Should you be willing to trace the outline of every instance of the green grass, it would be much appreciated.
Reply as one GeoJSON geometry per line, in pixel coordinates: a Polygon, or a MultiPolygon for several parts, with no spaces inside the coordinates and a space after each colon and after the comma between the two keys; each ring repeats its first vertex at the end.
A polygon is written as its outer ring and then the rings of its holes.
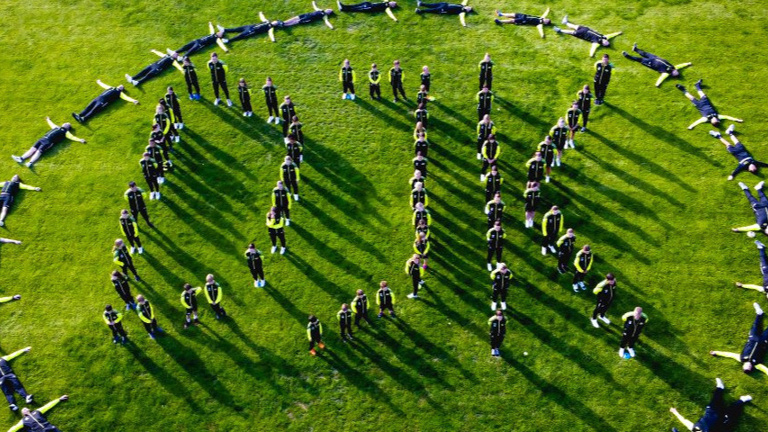
{"type": "MultiPolygon", "coordinates": [[[[152,343],[133,314],[124,320],[134,343],[125,348],[113,346],[99,315],[105,303],[121,304],[109,282],[111,242],[119,235],[117,219],[127,181],[143,183],[137,161],[146,142],[153,104],[169,83],[184,93],[183,78],[174,70],[130,92],[142,105],[119,104],[74,132],[90,142],[62,144],[44,157],[30,173],[7,156],[27,149],[46,130],[45,115],[63,123],[99,92],[95,79],[116,85],[156,58],[149,49],[174,48],[206,32],[208,20],[231,26],[257,20],[259,9],[273,20],[309,10],[308,2],[152,2],[31,0],[1,3],[3,52],[0,85],[2,179],[19,172],[25,182],[44,188],[43,193],[22,192],[2,236],[24,240],[24,246],[3,245],[0,267],[0,292],[24,296],[21,302],[0,306],[2,354],[32,344],[32,352],[13,361],[15,370],[41,403],[68,392],[72,398],[49,415],[63,430],[231,431],[236,430],[441,430],[590,431],[666,430],[676,423],[667,410],[672,405],[694,421],[704,408],[717,375],[728,385],[728,400],[749,392],[756,402],[747,408],[740,431],[766,430],[766,376],[745,376],[734,361],[709,358],[709,349],[740,350],[752,316],[751,304],[760,295],[733,289],[732,281],[759,282],[756,250],[747,240],[727,232],[732,225],[752,223],[752,216],[736,184],[724,181],[734,162],[702,127],[686,131],[697,112],[669,82],[655,90],[656,74],[619,56],[633,42],[676,63],[693,61],[682,81],[689,86],[701,76],[720,112],[746,118],[738,130],[756,157],[764,159],[767,109],[760,97],[768,10],[762,2],[654,1],[587,3],[568,0],[549,3],[556,21],[567,11],[573,20],[606,32],[625,31],[609,50],[617,67],[606,105],[594,109],[592,131],[582,135],[543,191],[546,204],[559,204],[582,244],[591,243],[598,259],[588,280],[595,284],[607,271],[617,274],[620,290],[609,331],[591,329],[587,317],[593,306],[592,294],[573,294],[568,277],[558,277],[553,259],[539,256],[538,235],[522,227],[523,162],[593,72],[588,43],[549,32],[542,41],[534,28],[495,27],[490,20],[494,8],[509,9],[508,2],[477,0],[467,29],[460,28],[457,17],[416,16],[413,1],[402,2],[397,25],[383,15],[343,14],[332,19],[335,31],[318,24],[278,31],[275,45],[263,37],[236,43],[223,58],[230,66],[231,82],[242,75],[256,88],[270,74],[283,94],[292,94],[307,135],[301,202],[294,208],[287,255],[266,257],[267,289],[254,289],[241,255],[252,239],[264,251],[269,249],[264,217],[283,151],[279,129],[265,124],[262,97],[253,97],[257,116],[245,120],[238,110],[212,106],[208,73],[200,72],[205,102],[182,101],[187,126],[162,202],[149,205],[159,230],[143,233],[147,252],[136,261],[144,282],[132,288],[150,297],[169,336],[152,343]],[[429,186],[435,241],[426,291],[421,301],[406,301],[409,282],[401,267],[411,251],[412,234],[407,198],[412,156],[412,105],[339,100],[338,69],[343,58],[351,59],[361,79],[373,61],[385,71],[396,57],[404,63],[408,95],[415,96],[418,71],[426,63],[434,72],[429,186]],[[506,259],[515,274],[510,326],[502,360],[488,356],[489,279],[485,270],[483,197],[474,150],[476,64],[487,50],[496,62],[494,118],[501,133],[505,199],[510,206],[506,259]],[[352,347],[338,343],[334,312],[361,287],[372,297],[380,279],[388,279],[398,296],[399,321],[381,320],[362,330],[352,347]],[[218,323],[204,307],[201,328],[183,331],[179,294],[184,281],[199,285],[210,271],[222,283],[231,320],[218,323]],[[651,319],[632,362],[618,359],[619,316],[641,304],[651,319]],[[318,359],[307,356],[304,329],[309,312],[324,321],[329,348],[318,359]]],[[[540,14],[548,4],[516,1],[514,10],[540,14]]],[[[11,426],[19,417],[0,415],[1,424],[11,426]]],[[[204,67],[206,51],[194,59],[204,67]]]]}

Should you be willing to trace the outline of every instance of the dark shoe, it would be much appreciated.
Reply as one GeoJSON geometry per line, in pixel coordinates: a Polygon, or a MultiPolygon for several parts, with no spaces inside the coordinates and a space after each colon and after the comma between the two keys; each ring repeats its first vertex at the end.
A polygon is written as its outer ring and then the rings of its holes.
{"type": "Polygon", "coordinates": [[[135,281],[139,282],[141,280],[139,276],[137,275],[134,276],[135,281]]]}
{"type": "Polygon", "coordinates": [[[679,84],[675,84],[675,87],[684,93],[688,91],[686,89],[683,85],[679,84]]]}

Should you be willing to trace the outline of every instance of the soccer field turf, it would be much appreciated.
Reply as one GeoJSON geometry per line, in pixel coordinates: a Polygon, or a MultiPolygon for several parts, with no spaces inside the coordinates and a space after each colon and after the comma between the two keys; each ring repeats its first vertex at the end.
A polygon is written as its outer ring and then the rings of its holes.
{"type": "MultiPolygon", "coordinates": [[[[115,86],[158,58],[149,49],[176,48],[207,33],[208,21],[227,26],[257,23],[260,10],[272,21],[312,10],[310,1],[2,1],[0,95],[0,177],[6,181],[15,173],[44,192],[22,191],[0,235],[25,242],[1,247],[0,292],[23,295],[21,301],[0,305],[0,354],[31,345],[33,351],[11,361],[15,371],[40,405],[65,393],[72,398],[47,414],[62,430],[98,431],[377,430],[652,431],[681,427],[667,409],[673,405],[694,422],[703,411],[718,376],[725,380],[727,401],[752,394],[738,431],[768,431],[768,377],[756,372],[747,377],[735,361],[709,357],[709,350],[740,351],[754,316],[752,301],[768,306],[762,294],[735,288],[732,282],[760,283],[758,255],[752,241],[728,228],[753,223],[753,215],[736,183],[725,180],[736,163],[702,125],[686,131],[699,114],[673,84],[692,85],[700,77],[719,112],[746,119],[736,130],[757,159],[768,159],[765,145],[767,109],[760,88],[766,81],[767,6],[761,1],[510,2],[474,0],[464,29],[456,16],[415,15],[415,1],[401,1],[396,23],[383,14],[334,14],[332,31],[321,23],[276,30],[276,44],[264,35],[195,54],[204,100],[188,101],[182,76],[173,68],[140,87],[126,86],[138,107],[121,101],[74,132],[89,143],[66,142],[44,155],[32,170],[11,161],[46,132],[45,115],[61,125],[100,92],[96,78],[115,86]],[[110,282],[112,242],[121,235],[117,220],[128,180],[147,188],[137,164],[149,133],[154,106],[170,84],[179,92],[186,125],[161,202],[148,202],[157,231],[139,221],[146,252],[134,260],[143,281],[131,287],[151,300],[168,335],[152,342],[132,312],[123,319],[133,343],[115,347],[100,316],[105,303],[123,307],[110,282]],[[624,31],[607,49],[616,67],[604,106],[593,107],[589,132],[580,134],[543,192],[535,231],[523,228],[524,161],[594,73],[588,43],[547,29],[543,41],[533,27],[494,26],[493,9],[540,14],[549,5],[555,24],[568,12],[571,21],[605,32],[624,31]],[[489,356],[490,279],[485,268],[484,195],[475,154],[477,63],[487,51],[495,62],[493,118],[499,130],[508,238],[505,259],[515,276],[506,313],[509,323],[501,359],[489,356]],[[406,299],[411,283],[402,266],[412,252],[413,233],[408,203],[414,103],[394,104],[385,78],[382,83],[383,102],[369,100],[365,75],[373,61],[386,73],[395,58],[403,63],[407,96],[415,99],[421,65],[432,70],[429,186],[433,246],[422,299],[406,299]],[[292,95],[306,135],[301,200],[293,205],[286,256],[270,255],[264,218],[284,152],[280,127],[268,124],[260,87],[267,75],[274,77],[279,96],[292,95]],[[539,217],[553,203],[560,206],[580,245],[590,244],[597,258],[587,282],[593,287],[609,271],[617,275],[619,292],[608,315],[614,324],[594,330],[589,322],[595,295],[570,290],[571,275],[559,276],[553,256],[540,256],[539,217]],[[387,279],[397,296],[398,320],[374,319],[348,346],[339,341],[335,312],[362,287],[372,301],[381,279],[387,279]],[[213,50],[229,65],[229,85],[236,103],[235,81],[244,76],[253,90],[254,117],[245,119],[237,107],[214,106],[205,63],[213,50]],[[231,319],[216,321],[201,295],[201,326],[183,331],[182,284],[203,285],[206,273],[217,274],[231,319]],[[650,318],[632,361],[619,359],[620,315],[640,304],[650,318]],[[656,89],[657,74],[620,56],[633,44],[677,63],[694,63],[656,89]],[[266,288],[254,288],[242,254],[251,240],[265,253],[266,288]],[[314,359],[307,354],[306,318],[312,312],[323,321],[328,348],[314,359]],[[342,101],[338,72],[345,57],[357,69],[357,101],[342,101]]],[[[0,417],[2,431],[20,419],[10,412],[0,417]]],[[[738,178],[752,186],[759,180],[747,172],[738,178]]]]}

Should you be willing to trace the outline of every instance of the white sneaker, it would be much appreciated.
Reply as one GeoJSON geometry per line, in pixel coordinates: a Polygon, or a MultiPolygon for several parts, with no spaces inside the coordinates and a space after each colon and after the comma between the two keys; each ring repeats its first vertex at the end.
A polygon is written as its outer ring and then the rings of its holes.
{"type": "Polygon", "coordinates": [[[299,201],[299,196],[298,194],[294,194],[293,196],[295,201],[299,201]]]}
{"type": "Polygon", "coordinates": [[[414,299],[414,298],[418,298],[419,297],[415,294],[411,293],[407,295],[407,298],[414,299]]]}
{"type": "Polygon", "coordinates": [[[25,165],[26,167],[31,168],[33,164],[33,162],[29,161],[31,162],[27,162],[25,165]]]}
{"type": "Polygon", "coordinates": [[[178,129],[180,130],[184,128],[184,126],[185,126],[183,122],[181,123],[179,123],[178,129]]]}
{"type": "Polygon", "coordinates": [[[489,272],[494,270],[493,269],[493,268],[491,263],[487,263],[487,269],[489,272]]]}
{"type": "Polygon", "coordinates": [[[275,117],[274,121],[276,125],[279,125],[281,121],[281,118],[279,117],[275,117]]]}
{"type": "Polygon", "coordinates": [[[23,163],[23,159],[20,157],[15,155],[11,155],[12,159],[18,163],[23,163]]]}
{"type": "Polygon", "coordinates": [[[559,167],[561,166],[561,160],[562,159],[558,158],[556,160],[556,166],[559,167]]]}
{"type": "Polygon", "coordinates": [[[562,22],[562,24],[565,25],[568,23],[568,16],[567,14],[563,17],[562,22]]]}
{"type": "MultiPolygon", "coordinates": [[[[28,394],[25,399],[26,403],[28,404],[32,403],[33,399],[33,395],[29,394],[28,394]]],[[[751,400],[751,397],[750,398],[751,400]]]]}
{"type": "Polygon", "coordinates": [[[274,247],[271,247],[271,252],[273,255],[276,251],[277,247],[276,246],[272,246],[274,247]]]}
{"type": "Polygon", "coordinates": [[[221,99],[220,98],[216,98],[214,102],[214,105],[217,106],[218,106],[221,101],[221,99]]]}
{"type": "Polygon", "coordinates": [[[541,251],[542,255],[546,256],[547,254],[547,248],[543,246],[542,245],[541,251]]]}
{"type": "Polygon", "coordinates": [[[355,94],[351,94],[350,97],[351,100],[355,100],[355,94]]]}
{"type": "Polygon", "coordinates": [[[710,130],[709,133],[713,137],[718,139],[721,138],[721,134],[719,132],[712,130],[710,130]]]}
{"type": "Polygon", "coordinates": [[[604,316],[601,316],[598,318],[606,324],[609,325],[611,324],[611,322],[608,318],[604,316]]]}
{"type": "Polygon", "coordinates": [[[722,389],[724,389],[724,385],[721,379],[719,377],[717,378],[716,379],[716,387],[722,389]]]}
{"type": "Polygon", "coordinates": [[[598,328],[600,328],[600,326],[597,320],[595,319],[591,319],[590,317],[590,321],[593,327],[598,328]]]}
{"type": "Polygon", "coordinates": [[[149,197],[150,200],[154,200],[154,192],[150,192],[149,197]]]}
{"type": "Polygon", "coordinates": [[[341,98],[343,99],[341,100],[345,100],[347,99],[347,95],[346,93],[342,93],[341,98]]]}
{"type": "Polygon", "coordinates": [[[731,135],[733,135],[734,134],[735,126],[736,125],[732,124],[725,130],[726,134],[731,135]]]}
{"type": "Polygon", "coordinates": [[[286,248],[285,247],[281,247],[280,252],[281,255],[284,255],[285,254],[286,248]]]}
{"type": "Polygon", "coordinates": [[[135,247],[131,247],[130,252],[131,255],[135,254],[136,250],[136,248],[135,247]]]}
{"type": "Polygon", "coordinates": [[[268,123],[271,123],[274,118],[273,116],[270,116],[267,120],[268,123]]]}
{"type": "Polygon", "coordinates": [[[179,143],[180,141],[180,136],[178,135],[174,137],[174,141],[175,143],[179,143]]]}
{"type": "Polygon", "coordinates": [[[156,192],[156,200],[160,200],[161,199],[161,195],[160,192],[156,192]]]}
{"type": "Polygon", "coordinates": [[[548,183],[550,182],[550,176],[545,176],[545,182],[548,183]]]}
{"type": "Polygon", "coordinates": [[[742,182],[738,182],[738,186],[743,190],[747,190],[749,189],[747,185],[746,184],[742,182]]]}
{"type": "Polygon", "coordinates": [[[285,224],[286,226],[290,226],[290,219],[286,219],[286,223],[285,224]]]}
{"type": "Polygon", "coordinates": [[[501,302],[501,308],[502,310],[506,310],[507,308],[507,306],[505,302],[501,302]]]}
{"type": "Polygon", "coordinates": [[[244,112],[242,115],[245,117],[248,117],[248,112],[244,112]]]}
{"type": "Polygon", "coordinates": [[[557,252],[556,248],[554,247],[556,246],[550,245],[549,248],[550,252],[554,254],[555,253],[557,252]]]}
{"type": "Polygon", "coordinates": [[[754,188],[756,190],[760,190],[762,189],[764,185],[764,181],[762,181],[755,185],[754,188]]]}
{"type": "Polygon", "coordinates": [[[259,281],[255,280],[254,281],[254,287],[257,287],[258,289],[259,285],[259,281]]]}
{"type": "Polygon", "coordinates": [[[132,83],[133,83],[133,81],[132,77],[128,74],[126,72],[125,77],[127,81],[127,82],[132,83]]]}
{"type": "Polygon", "coordinates": [[[622,359],[624,356],[624,351],[626,351],[622,348],[620,348],[618,352],[619,355],[622,359]]]}
{"type": "Polygon", "coordinates": [[[232,107],[233,105],[232,101],[230,100],[232,99],[227,99],[227,105],[228,107],[232,107]]]}
{"type": "Polygon", "coordinates": [[[262,279],[260,282],[260,287],[264,287],[266,282],[265,279],[262,279]]]}
{"type": "Polygon", "coordinates": [[[497,303],[496,302],[492,302],[491,306],[491,310],[494,311],[495,311],[497,307],[497,303]]]}
{"type": "Polygon", "coordinates": [[[752,399],[751,395],[744,395],[739,398],[742,402],[746,403],[751,401],[753,398],[752,399]]]}
{"type": "Polygon", "coordinates": [[[477,153],[477,160],[482,160],[482,155],[481,153],[477,153]]]}
{"type": "Polygon", "coordinates": [[[633,348],[627,348],[628,353],[629,351],[630,357],[634,358],[635,356],[635,352],[633,348]]]}
{"type": "Polygon", "coordinates": [[[216,25],[217,29],[221,32],[224,32],[225,30],[225,28],[224,27],[220,25],[216,25]]]}
{"type": "Polygon", "coordinates": [[[164,184],[165,182],[165,178],[163,177],[158,177],[158,183],[160,184],[164,184]]]}
{"type": "Polygon", "coordinates": [[[762,315],[763,313],[763,311],[760,306],[756,301],[754,304],[753,302],[753,306],[757,315],[762,315]]]}
{"type": "Polygon", "coordinates": [[[574,292],[578,292],[579,287],[578,286],[577,284],[574,284],[572,285],[573,289],[574,292]]]}
{"type": "Polygon", "coordinates": [[[139,254],[143,254],[144,250],[143,247],[139,247],[138,250],[139,254]]]}

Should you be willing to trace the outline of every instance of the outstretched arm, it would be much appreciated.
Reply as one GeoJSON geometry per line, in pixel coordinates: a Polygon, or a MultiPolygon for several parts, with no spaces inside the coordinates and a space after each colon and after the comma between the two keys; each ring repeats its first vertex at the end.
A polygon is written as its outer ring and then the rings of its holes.
{"type": "Polygon", "coordinates": [[[661,74],[657,81],[656,82],[655,86],[657,87],[661,87],[659,86],[671,75],[668,73],[661,73],[661,74]]]}
{"type": "Polygon", "coordinates": [[[52,401],[37,410],[41,413],[45,413],[54,407],[60,402],[68,400],[68,395],[64,395],[52,401]]]}
{"type": "Polygon", "coordinates": [[[759,370],[767,375],[768,375],[768,367],[765,367],[767,366],[763,364],[759,364],[754,367],[758,370],[759,370]]]}
{"type": "Polygon", "coordinates": [[[761,292],[765,292],[765,288],[761,285],[749,284],[745,284],[738,282],[736,282],[736,286],[742,288],[755,290],[761,292]]]}
{"type": "Polygon", "coordinates": [[[708,121],[707,117],[701,117],[690,125],[689,127],[688,125],[688,129],[691,130],[700,124],[704,123],[708,121]]]}
{"type": "Polygon", "coordinates": [[[0,298],[0,303],[4,303],[16,300],[20,300],[22,296],[18,295],[13,295],[15,296],[9,296],[0,298]]]}
{"type": "Polygon", "coordinates": [[[743,119],[739,119],[731,116],[725,115],[720,114],[719,117],[722,119],[734,121],[740,123],[744,122],[743,121],[743,119]]]}
{"type": "Polygon", "coordinates": [[[123,91],[121,91],[120,94],[120,98],[128,102],[130,102],[134,104],[139,104],[139,101],[134,99],[130,97],[123,91]]]}
{"type": "Polygon", "coordinates": [[[730,352],[718,351],[711,351],[710,353],[712,356],[730,358],[735,360],[741,362],[741,357],[739,354],[730,352]]]}
{"type": "Polygon", "coordinates": [[[108,90],[109,89],[113,88],[113,87],[108,85],[104,83],[100,80],[96,80],[97,84],[103,88],[108,90]]]}
{"type": "Polygon", "coordinates": [[[599,43],[592,43],[590,50],[590,57],[594,57],[595,54],[600,45],[599,43]]]}
{"type": "Polygon", "coordinates": [[[676,416],[676,417],[687,429],[692,431],[694,426],[692,422],[683,417],[675,408],[670,408],[670,412],[676,416]]]}
{"type": "Polygon", "coordinates": [[[7,361],[9,361],[31,350],[31,347],[27,347],[22,349],[8,355],[1,357],[7,361]]]}
{"type": "Polygon", "coordinates": [[[733,232],[742,232],[757,231],[761,231],[761,228],[759,224],[753,224],[755,225],[751,225],[742,227],[731,228],[733,232]]]}

